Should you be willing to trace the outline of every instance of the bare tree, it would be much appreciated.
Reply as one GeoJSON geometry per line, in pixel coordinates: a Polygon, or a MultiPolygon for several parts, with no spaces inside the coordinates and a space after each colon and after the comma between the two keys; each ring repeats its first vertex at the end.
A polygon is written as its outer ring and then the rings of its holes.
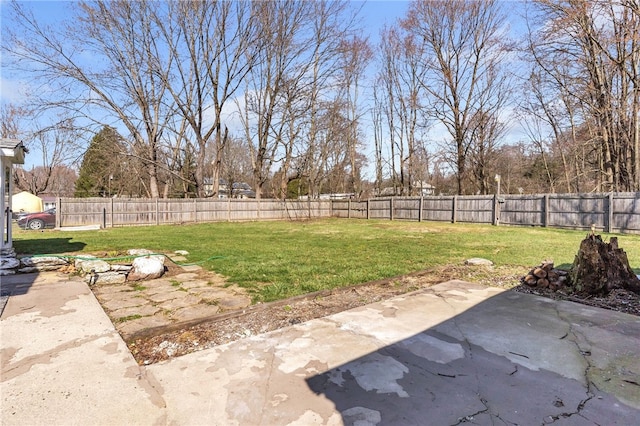
{"type": "Polygon", "coordinates": [[[75,14],[68,22],[54,28],[41,25],[31,12],[18,3],[11,3],[15,25],[9,32],[8,43],[2,47],[15,61],[13,67],[29,73],[50,88],[35,101],[43,109],[61,109],[94,121],[116,119],[130,132],[132,144],[132,153],[138,157],[146,169],[148,179],[146,186],[151,197],[158,197],[158,163],[160,145],[165,125],[172,112],[172,108],[166,96],[165,74],[172,67],[166,63],[165,46],[158,44],[160,37],[152,22],[150,10],[158,7],[158,3],[145,1],[132,2],[118,0],[76,4],[75,14]]]}
{"type": "Polygon", "coordinates": [[[366,68],[373,57],[373,51],[366,39],[355,37],[341,41],[339,51],[340,55],[338,83],[340,88],[340,98],[344,99],[346,116],[349,122],[349,131],[347,137],[347,149],[349,161],[350,182],[348,192],[354,193],[359,197],[361,193],[361,172],[358,159],[358,153],[362,144],[360,134],[360,128],[362,109],[359,100],[362,82],[366,68]]]}
{"type": "Polygon", "coordinates": [[[20,166],[14,174],[15,183],[17,188],[37,195],[50,192],[54,192],[54,188],[60,188],[61,186],[57,179],[69,175],[57,173],[62,168],[77,162],[79,149],[78,143],[83,137],[71,119],[66,119],[49,126],[43,127],[37,131],[26,136],[27,142],[31,155],[40,155],[40,166],[31,166],[28,170],[20,166]]]}
{"type": "Polygon", "coordinates": [[[226,105],[236,94],[250,70],[255,59],[253,51],[259,42],[250,3],[245,1],[230,2],[168,2],[168,13],[154,13],[154,20],[160,31],[173,59],[171,73],[160,75],[166,78],[164,82],[183,121],[180,126],[175,128],[178,138],[193,146],[191,150],[195,157],[195,170],[193,181],[198,196],[205,196],[204,181],[208,171],[213,182],[213,189],[210,195],[217,195],[219,178],[227,139],[223,116],[226,105]],[[208,169],[208,146],[213,143],[212,167],[208,169]]]}
{"type": "Polygon", "coordinates": [[[599,0],[585,1],[540,0],[534,3],[539,14],[537,23],[538,27],[531,38],[530,51],[541,73],[556,80],[556,92],[571,98],[571,104],[578,107],[579,113],[572,115],[573,119],[568,130],[574,135],[580,135],[590,157],[584,159],[596,165],[594,190],[640,190],[639,176],[640,164],[639,144],[640,130],[639,123],[640,107],[638,63],[640,59],[640,4],[637,0],[603,1],[599,0]],[[561,76],[554,67],[558,64],[564,64],[561,76]]]}
{"type": "Polygon", "coordinates": [[[256,54],[256,63],[251,72],[245,91],[244,103],[241,107],[245,135],[251,150],[256,190],[256,197],[260,197],[274,167],[280,166],[282,176],[287,176],[295,153],[302,155],[306,149],[300,143],[302,131],[308,135],[310,149],[315,149],[318,143],[316,121],[319,113],[318,106],[323,100],[322,93],[327,91],[336,67],[329,66],[336,54],[335,48],[345,25],[342,20],[345,7],[345,2],[300,2],[293,0],[253,3],[253,11],[258,21],[260,37],[263,43],[256,54]]]}
{"type": "Polygon", "coordinates": [[[20,139],[24,131],[24,122],[29,114],[26,108],[12,104],[7,104],[0,107],[0,137],[5,138],[20,139]]]}
{"type": "Polygon", "coordinates": [[[467,168],[474,129],[481,121],[474,119],[480,111],[485,116],[498,117],[503,106],[500,99],[506,86],[505,74],[501,65],[504,55],[503,47],[506,36],[504,32],[504,16],[499,2],[492,0],[450,2],[445,0],[421,0],[413,3],[403,24],[404,29],[423,40],[425,75],[422,86],[429,96],[429,113],[447,129],[452,143],[452,162],[455,168],[459,194],[468,190],[464,182],[468,177],[467,168]]]}

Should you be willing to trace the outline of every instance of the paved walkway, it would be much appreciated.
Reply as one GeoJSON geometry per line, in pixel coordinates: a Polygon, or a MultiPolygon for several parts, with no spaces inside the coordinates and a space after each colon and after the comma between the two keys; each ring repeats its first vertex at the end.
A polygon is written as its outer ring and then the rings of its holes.
{"type": "Polygon", "coordinates": [[[250,306],[251,299],[243,288],[235,285],[229,285],[222,277],[204,270],[198,266],[183,267],[185,272],[174,276],[139,282],[129,282],[121,284],[98,284],[94,286],[94,293],[122,336],[126,339],[142,330],[206,318],[222,312],[240,309],[250,306]]]}
{"type": "Polygon", "coordinates": [[[3,277],[2,286],[13,291],[0,320],[2,339],[2,425],[60,424],[141,425],[273,425],[347,424],[368,425],[540,424],[585,425],[637,424],[640,413],[640,317],[455,281],[417,292],[145,367],[139,367],[84,282],[59,279],[57,273],[37,276],[3,277]]]}

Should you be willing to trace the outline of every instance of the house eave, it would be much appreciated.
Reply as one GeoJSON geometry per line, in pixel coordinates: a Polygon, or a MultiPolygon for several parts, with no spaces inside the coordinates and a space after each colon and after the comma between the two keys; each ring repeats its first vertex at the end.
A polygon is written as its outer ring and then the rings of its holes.
{"type": "Polygon", "coordinates": [[[24,164],[25,154],[28,150],[26,148],[20,140],[2,138],[0,141],[1,155],[3,158],[7,158],[11,163],[16,164],[24,164]]]}

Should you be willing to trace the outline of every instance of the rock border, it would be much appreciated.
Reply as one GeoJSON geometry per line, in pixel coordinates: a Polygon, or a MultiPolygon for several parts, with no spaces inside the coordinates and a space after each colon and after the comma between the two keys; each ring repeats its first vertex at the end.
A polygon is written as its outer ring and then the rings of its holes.
{"type": "MultiPolygon", "coordinates": [[[[164,263],[166,255],[153,252],[146,249],[132,249],[127,251],[127,255],[131,257],[133,261],[110,263],[93,255],[73,256],[25,256],[19,258],[15,255],[15,251],[3,253],[0,259],[0,276],[11,275],[18,273],[35,273],[49,271],[57,271],[69,273],[73,272],[80,273],[89,285],[123,283],[129,281],[138,281],[149,280],[161,277],[166,272],[164,263]]],[[[175,252],[177,256],[187,256],[188,252],[181,250],[175,252]]]]}

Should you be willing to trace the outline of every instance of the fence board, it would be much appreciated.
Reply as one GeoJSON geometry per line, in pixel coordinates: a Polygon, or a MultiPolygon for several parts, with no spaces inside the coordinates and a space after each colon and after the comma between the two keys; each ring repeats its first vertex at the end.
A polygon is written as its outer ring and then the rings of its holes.
{"type": "Polygon", "coordinates": [[[423,200],[423,209],[422,216],[423,220],[438,221],[452,221],[452,213],[454,198],[453,196],[438,196],[436,197],[425,197],[423,200]]]}
{"type": "Polygon", "coordinates": [[[508,225],[521,225],[544,226],[544,214],[545,200],[544,195],[527,195],[525,196],[513,196],[505,197],[503,203],[500,208],[500,223],[508,225]]]}
{"type": "Polygon", "coordinates": [[[61,227],[90,225],[113,226],[123,226],[228,221],[271,220],[294,220],[327,217],[331,216],[332,206],[329,200],[315,201],[286,201],[265,199],[259,200],[233,199],[128,199],[116,198],[112,199],[96,198],[77,199],[73,198],[60,198],[59,202],[60,206],[58,214],[61,227]]]}

